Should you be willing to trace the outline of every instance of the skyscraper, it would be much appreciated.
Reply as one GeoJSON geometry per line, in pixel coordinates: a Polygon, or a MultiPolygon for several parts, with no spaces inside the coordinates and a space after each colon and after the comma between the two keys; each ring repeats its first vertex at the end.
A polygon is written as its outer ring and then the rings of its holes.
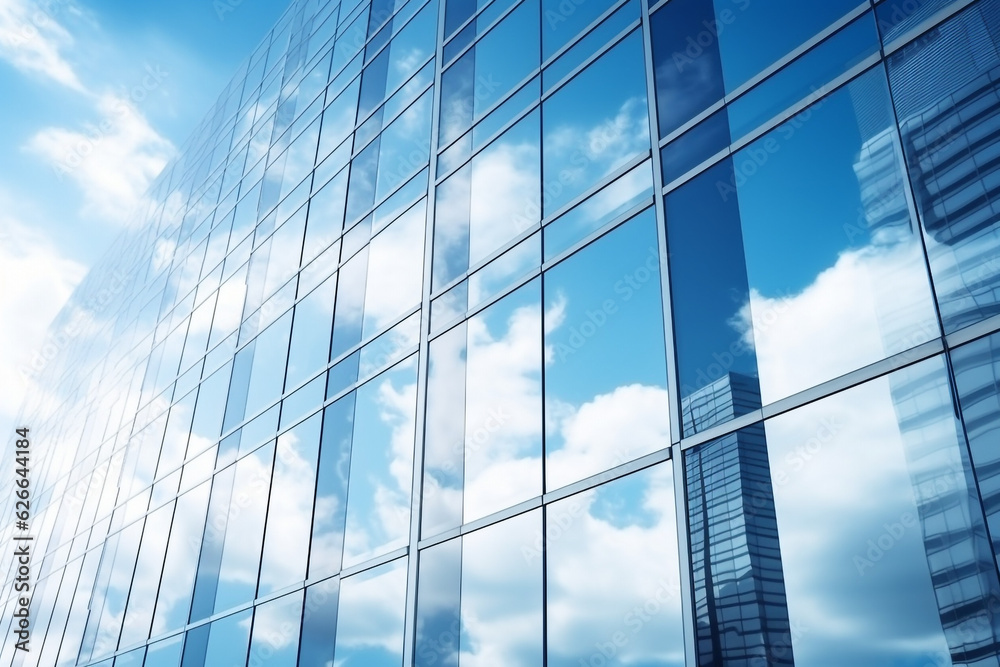
{"type": "Polygon", "coordinates": [[[81,285],[22,374],[32,387],[3,467],[1,665],[135,667],[289,666],[532,666],[997,665],[1000,660],[996,434],[1000,431],[997,178],[1000,0],[769,1],[727,0],[295,0],[150,190],[128,231],[81,285]]]}

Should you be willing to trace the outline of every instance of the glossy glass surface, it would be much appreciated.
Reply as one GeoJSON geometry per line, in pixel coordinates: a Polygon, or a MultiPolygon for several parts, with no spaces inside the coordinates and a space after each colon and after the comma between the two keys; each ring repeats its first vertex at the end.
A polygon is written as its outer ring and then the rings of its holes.
{"type": "MultiPolygon", "coordinates": [[[[557,667],[573,667],[582,664],[684,665],[679,556],[676,541],[676,520],[671,462],[665,463],[554,503],[546,509],[547,664],[557,667]],[[604,569],[609,561],[618,567],[613,574],[604,569]]],[[[525,557],[538,562],[542,556],[537,540],[525,557]]]]}
{"type": "Polygon", "coordinates": [[[996,118],[993,101],[996,96],[996,72],[1000,62],[996,48],[1000,26],[1000,9],[994,1],[970,7],[911,46],[891,56],[887,63],[912,190],[921,216],[926,247],[944,328],[948,333],[998,314],[997,289],[1000,278],[995,259],[1000,243],[996,218],[997,189],[992,180],[996,169],[991,156],[997,147],[996,118]],[[969,54],[959,60],[952,54],[969,54]]]}
{"type": "Polygon", "coordinates": [[[252,634],[250,642],[247,664],[263,664],[276,667],[295,667],[299,664],[298,660],[299,632],[303,610],[303,592],[299,591],[270,601],[254,609],[252,634]]]}
{"type": "Polygon", "coordinates": [[[337,615],[336,634],[335,664],[347,667],[400,667],[403,659],[404,610],[406,590],[406,559],[402,558],[342,580],[340,587],[340,602],[337,615]]]}
{"type": "Polygon", "coordinates": [[[923,659],[928,654],[951,656],[951,661],[967,651],[995,646],[996,624],[972,622],[997,593],[997,573],[984,532],[982,508],[975,500],[967,447],[955,416],[944,360],[936,358],[765,422],[788,611],[792,624],[816,630],[791,635],[795,662],[819,665],[851,663],[899,664],[923,659]],[[851,628],[849,645],[835,629],[843,622],[851,628]],[[848,462],[865,460],[863,468],[848,462]],[[866,500],[879,497],[877,506],[866,500]]]}
{"type": "Polygon", "coordinates": [[[406,545],[408,537],[413,454],[416,386],[416,359],[411,357],[363,386],[356,393],[344,550],[344,565],[348,566],[406,545]]]}
{"type": "Polygon", "coordinates": [[[311,528],[322,414],[316,413],[277,438],[261,563],[257,596],[260,597],[305,579],[311,528]]]}
{"type": "Polygon", "coordinates": [[[546,490],[551,490],[668,446],[670,436],[662,309],[655,215],[650,208],[544,274],[546,490]]]}
{"type": "Polygon", "coordinates": [[[641,34],[635,31],[560,89],[543,104],[543,153],[544,211],[546,216],[552,214],[633,158],[649,150],[649,127],[641,34]]]}

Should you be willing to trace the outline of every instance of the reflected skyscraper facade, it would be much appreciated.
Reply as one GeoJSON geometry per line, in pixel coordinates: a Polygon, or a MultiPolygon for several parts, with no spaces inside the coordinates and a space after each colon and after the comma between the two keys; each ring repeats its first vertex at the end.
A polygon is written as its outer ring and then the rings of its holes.
{"type": "Polygon", "coordinates": [[[469,667],[996,665],[1000,656],[999,510],[1000,356],[1000,218],[995,209],[1000,0],[769,1],[717,0],[294,0],[147,194],[130,230],[83,282],[21,373],[30,390],[19,419],[31,442],[29,519],[19,527],[16,460],[4,466],[3,543],[31,537],[29,652],[17,648],[20,564],[11,548],[0,554],[1,665],[132,667],[286,666],[469,667]]]}

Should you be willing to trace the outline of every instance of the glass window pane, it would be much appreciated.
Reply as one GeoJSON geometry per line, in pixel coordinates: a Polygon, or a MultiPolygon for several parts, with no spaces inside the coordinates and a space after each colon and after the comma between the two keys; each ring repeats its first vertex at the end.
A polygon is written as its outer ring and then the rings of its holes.
{"type": "Polygon", "coordinates": [[[600,2],[582,2],[578,4],[574,2],[564,2],[560,0],[543,0],[541,8],[543,20],[542,41],[542,59],[545,60],[569,42],[613,4],[607,0],[600,2]]]}
{"type": "Polygon", "coordinates": [[[725,91],[718,41],[709,33],[702,37],[705,25],[712,25],[714,14],[713,0],[673,0],[651,15],[650,24],[660,137],[668,135],[724,97],[725,91]],[[701,36],[704,47],[696,41],[701,36]]]}
{"type": "Polygon", "coordinates": [[[245,667],[250,636],[252,610],[248,609],[218,620],[189,632],[184,651],[183,667],[245,667]]]}
{"type": "Polygon", "coordinates": [[[1000,35],[1000,4],[980,1],[888,58],[887,64],[913,192],[921,214],[926,247],[945,331],[949,333],[1000,313],[1000,274],[996,260],[1000,254],[1000,224],[998,218],[1000,187],[997,183],[995,154],[1000,140],[996,107],[1000,35]]]}
{"type": "Polygon", "coordinates": [[[292,319],[291,313],[286,313],[276,322],[263,331],[257,338],[254,345],[252,367],[250,372],[245,412],[247,416],[253,415],[280,396],[283,389],[292,319]]]}
{"type": "Polygon", "coordinates": [[[255,608],[253,622],[253,629],[247,665],[266,665],[270,667],[294,667],[298,664],[297,660],[300,627],[303,611],[303,595],[300,591],[268,602],[255,608]]]}
{"type": "Polygon", "coordinates": [[[337,631],[337,617],[340,582],[339,578],[335,577],[305,588],[305,605],[302,622],[300,650],[298,658],[300,665],[306,666],[317,665],[324,666],[332,663],[334,655],[334,642],[337,631]]]}
{"type": "Polygon", "coordinates": [[[330,355],[332,361],[360,342],[362,335],[362,325],[368,257],[368,248],[366,247],[344,264],[339,271],[339,280],[332,341],[330,355]]]}
{"type": "Polygon", "coordinates": [[[179,667],[182,654],[184,635],[183,634],[158,642],[149,645],[145,660],[142,667],[179,667]]]}
{"type": "Polygon", "coordinates": [[[217,613],[253,599],[257,586],[262,544],[275,447],[273,441],[237,462],[228,519],[225,530],[225,540],[218,578],[218,586],[214,608],[217,613]]]}
{"type": "Polygon", "coordinates": [[[730,182],[733,172],[731,162],[724,161],[668,194],[665,199],[675,341],[681,396],[684,434],[689,435],[761,407],[752,329],[743,334],[729,323],[738,321],[750,297],[737,196],[718,196],[718,184],[730,182]],[[729,391],[738,386],[744,391],[729,391]]]}
{"type": "Polygon", "coordinates": [[[333,275],[319,287],[297,303],[294,312],[293,327],[290,340],[289,357],[286,372],[285,385],[289,388],[293,388],[327,366],[331,338],[337,278],[333,275]]]}
{"type": "Polygon", "coordinates": [[[261,561],[260,580],[257,596],[261,597],[305,579],[309,546],[321,421],[320,412],[278,437],[277,442],[266,528],[261,561]]]}
{"type": "Polygon", "coordinates": [[[422,292],[423,261],[426,209],[426,199],[417,204],[372,239],[369,248],[362,337],[366,338],[383,330],[398,319],[402,314],[419,304],[422,292]]]}
{"type": "MultiPolygon", "coordinates": [[[[719,42],[727,93],[735,90],[753,77],[859,5],[855,0],[831,0],[821,3],[804,3],[797,0],[771,0],[766,3],[757,3],[750,0],[715,0],[716,9],[714,19],[693,34],[695,46],[708,39],[719,42]]],[[[685,54],[690,58],[698,57],[685,54]]]]}
{"type": "Polygon", "coordinates": [[[670,445],[670,434],[658,245],[654,210],[649,209],[545,273],[545,334],[546,490],[552,490],[670,445]]]}
{"type": "Polygon", "coordinates": [[[142,642],[149,638],[157,591],[161,573],[164,565],[164,557],[175,503],[170,502],[152,513],[147,517],[135,568],[135,572],[131,586],[128,605],[125,611],[119,646],[126,647],[142,642]]]}
{"type": "Polygon", "coordinates": [[[996,446],[998,432],[1000,428],[1000,336],[996,334],[953,350],[951,354],[955,375],[955,380],[978,483],[991,535],[994,555],[1000,558],[1000,476],[1000,453],[996,446]]]}
{"type": "Polygon", "coordinates": [[[959,664],[969,655],[996,656],[999,622],[989,610],[1000,590],[964,439],[957,421],[944,359],[934,358],[768,421],[765,425],[789,616],[793,625],[811,629],[791,638],[797,664],[900,664],[925,661],[931,654],[959,664]]]}
{"type": "Polygon", "coordinates": [[[545,216],[551,215],[615,170],[650,147],[644,59],[641,32],[636,30],[543,103],[544,201],[545,216]]]}
{"type": "Polygon", "coordinates": [[[406,592],[406,558],[402,558],[345,579],[341,582],[339,611],[337,617],[335,663],[339,667],[401,667],[403,658],[404,615],[406,592]]]}
{"type": "MultiPolygon", "coordinates": [[[[597,664],[685,666],[681,603],[680,570],[671,461],[549,505],[546,511],[547,664],[553,667],[574,667],[597,664]],[[607,571],[608,563],[615,563],[613,570],[607,571]]],[[[541,560],[540,549],[529,552],[532,560],[541,560]]]]}
{"type": "Polygon", "coordinates": [[[421,551],[418,580],[419,586],[416,608],[416,630],[414,667],[459,667],[459,644],[461,633],[460,601],[461,595],[462,539],[454,539],[421,551]]]}
{"type": "Polygon", "coordinates": [[[412,476],[416,390],[416,357],[411,357],[357,390],[344,549],[344,565],[348,566],[404,546],[408,543],[412,476]]]}
{"type": "Polygon", "coordinates": [[[423,471],[421,534],[426,537],[460,525],[462,521],[464,478],[464,453],[465,413],[454,406],[465,406],[467,326],[463,323],[430,342],[427,396],[427,405],[423,471]]]}
{"type": "Polygon", "coordinates": [[[525,548],[541,538],[541,510],[535,510],[463,536],[462,555],[461,606],[462,632],[460,646],[460,662],[463,667],[485,667],[493,665],[539,665],[543,663],[543,576],[541,559],[527,559],[524,553],[525,548]]]}
{"type": "Polygon", "coordinates": [[[170,531],[169,542],[164,559],[162,576],[153,619],[151,636],[158,636],[167,631],[182,627],[187,623],[198,564],[199,550],[205,530],[205,520],[212,485],[206,482],[178,498],[170,531]]]}
{"type": "Polygon", "coordinates": [[[316,494],[309,559],[309,577],[313,579],[338,572],[341,566],[343,546],[354,417],[355,393],[352,392],[327,407],[324,412],[322,438],[317,479],[316,494]]]}
{"type": "Polygon", "coordinates": [[[749,304],[742,305],[736,326],[746,342],[753,340],[760,372],[761,395],[765,404],[874,362],[936,336],[938,328],[921,249],[906,203],[901,164],[891,127],[891,112],[882,71],[875,68],[734,155],[734,179],[717,183],[717,197],[738,197],[750,293],[749,304]]]}

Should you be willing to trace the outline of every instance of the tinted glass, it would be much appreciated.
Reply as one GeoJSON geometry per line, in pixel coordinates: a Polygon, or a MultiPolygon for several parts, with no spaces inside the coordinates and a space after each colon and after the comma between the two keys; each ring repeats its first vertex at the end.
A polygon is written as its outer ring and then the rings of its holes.
{"type": "MultiPolygon", "coordinates": [[[[684,658],[679,565],[671,462],[667,462],[592,490],[551,504],[546,511],[547,664],[553,667],[573,667],[596,664],[684,666],[684,658]],[[609,572],[607,563],[616,564],[609,572]]],[[[536,543],[527,557],[540,562],[541,552],[536,543]]]]}
{"type": "Polygon", "coordinates": [[[416,388],[416,359],[411,357],[357,390],[344,549],[344,565],[352,565],[374,556],[389,552],[406,544],[409,532],[416,388]]]}
{"type": "Polygon", "coordinates": [[[545,335],[546,489],[554,489],[670,445],[661,291],[655,216],[651,208],[545,273],[545,335]]]}
{"type": "Polygon", "coordinates": [[[355,394],[351,393],[328,406],[324,411],[322,439],[316,485],[315,512],[313,516],[312,539],[310,544],[309,573],[311,578],[332,574],[340,570],[342,556],[354,418],[355,394]]]}
{"type": "Polygon", "coordinates": [[[995,107],[997,69],[1000,65],[996,47],[1000,40],[1000,5],[991,1],[972,6],[888,59],[888,67],[912,189],[921,215],[926,246],[946,333],[1000,313],[996,294],[1000,279],[995,259],[1000,249],[1000,235],[995,210],[1000,191],[994,182],[995,166],[992,156],[998,143],[995,107]]]}
{"type": "Polygon", "coordinates": [[[406,559],[403,558],[345,579],[341,582],[339,611],[337,616],[335,664],[347,667],[401,667],[403,656],[404,611],[406,592],[406,559]]]}
{"type": "Polygon", "coordinates": [[[649,149],[649,128],[641,33],[637,30],[573,79],[543,104],[544,200],[545,216],[550,215],[637,155],[649,149]]]}
{"type": "Polygon", "coordinates": [[[294,667],[298,664],[297,659],[299,640],[299,632],[303,609],[303,595],[301,591],[270,601],[254,609],[253,628],[247,664],[261,664],[270,667],[294,667]]]}

